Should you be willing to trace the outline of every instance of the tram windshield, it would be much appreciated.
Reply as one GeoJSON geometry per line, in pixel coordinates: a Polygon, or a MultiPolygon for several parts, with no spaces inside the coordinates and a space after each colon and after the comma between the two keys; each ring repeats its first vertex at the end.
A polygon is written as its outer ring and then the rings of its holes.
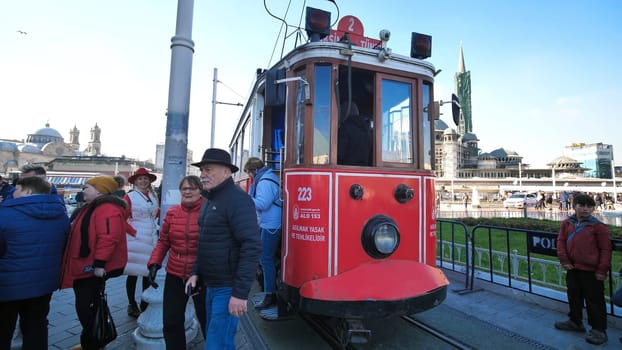
{"type": "Polygon", "coordinates": [[[411,111],[411,84],[407,83],[389,80],[382,80],[382,87],[382,160],[387,162],[412,163],[413,159],[412,138],[411,111]]]}

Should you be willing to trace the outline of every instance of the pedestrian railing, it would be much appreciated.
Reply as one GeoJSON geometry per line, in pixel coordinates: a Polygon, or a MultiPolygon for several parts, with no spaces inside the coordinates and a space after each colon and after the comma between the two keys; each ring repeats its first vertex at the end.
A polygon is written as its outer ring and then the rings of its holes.
{"type": "MultiPolygon", "coordinates": [[[[557,233],[484,225],[478,225],[469,230],[463,223],[454,220],[438,219],[437,224],[437,260],[440,267],[464,273],[466,278],[464,288],[455,291],[461,293],[466,293],[474,290],[474,280],[479,279],[560,301],[566,302],[565,270],[561,268],[556,252],[557,233]]],[[[606,297],[609,301],[611,296],[622,285],[622,276],[618,273],[622,259],[622,240],[612,240],[614,248],[613,265],[606,283],[606,297]]],[[[609,313],[622,318],[622,308],[615,307],[610,302],[609,313]]]]}

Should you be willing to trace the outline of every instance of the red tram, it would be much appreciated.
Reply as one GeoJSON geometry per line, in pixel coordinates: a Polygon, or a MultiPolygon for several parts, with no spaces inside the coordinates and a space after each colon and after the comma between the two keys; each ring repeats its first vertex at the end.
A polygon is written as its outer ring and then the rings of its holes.
{"type": "MultiPolygon", "coordinates": [[[[258,70],[254,86],[231,141],[230,148],[235,162],[241,169],[250,156],[260,157],[281,176],[284,202],[279,298],[282,304],[300,312],[352,320],[418,313],[438,305],[445,299],[449,282],[436,265],[436,237],[433,122],[435,118],[433,93],[434,67],[424,59],[430,56],[431,37],[413,32],[411,57],[394,54],[387,46],[390,34],[386,29],[380,32],[381,40],[365,38],[360,21],[352,16],[342,17],[337,30],[330,30],[330,13],[308,8],[306,29],[311,41],[295,48],[269,70],[258,70]],[[348,141],[344,130],[350,117],[358,117],[358,134],[348,141]]],[[[236,180],[243,186],[248,180],[245,174],[238,174],[236,180]]]]}

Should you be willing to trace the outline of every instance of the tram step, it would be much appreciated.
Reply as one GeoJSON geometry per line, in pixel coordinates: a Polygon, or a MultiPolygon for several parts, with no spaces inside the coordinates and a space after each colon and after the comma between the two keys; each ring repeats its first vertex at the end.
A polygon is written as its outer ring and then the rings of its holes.
{"type": "Polygon", "coordinates": [[[371,338],[371,330],[365,328],[361,320],[355,320],[350,319],[346,320],[347,328],[345,338],[348,343],[359,344],[364,344],[368,342],[371,338]]]}

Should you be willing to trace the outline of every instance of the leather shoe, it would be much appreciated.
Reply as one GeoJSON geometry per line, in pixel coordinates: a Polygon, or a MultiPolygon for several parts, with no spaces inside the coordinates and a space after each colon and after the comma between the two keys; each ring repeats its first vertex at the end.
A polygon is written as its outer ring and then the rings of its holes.
{"type": "Polygon", "coordinates": [[[272,294],[267,294],[265,295],[263,300],[256,304],[255,303],[255,308],[258,309],[263,309],[268,308],[276,304],[276,296],[273,292],[272,294]]]}

